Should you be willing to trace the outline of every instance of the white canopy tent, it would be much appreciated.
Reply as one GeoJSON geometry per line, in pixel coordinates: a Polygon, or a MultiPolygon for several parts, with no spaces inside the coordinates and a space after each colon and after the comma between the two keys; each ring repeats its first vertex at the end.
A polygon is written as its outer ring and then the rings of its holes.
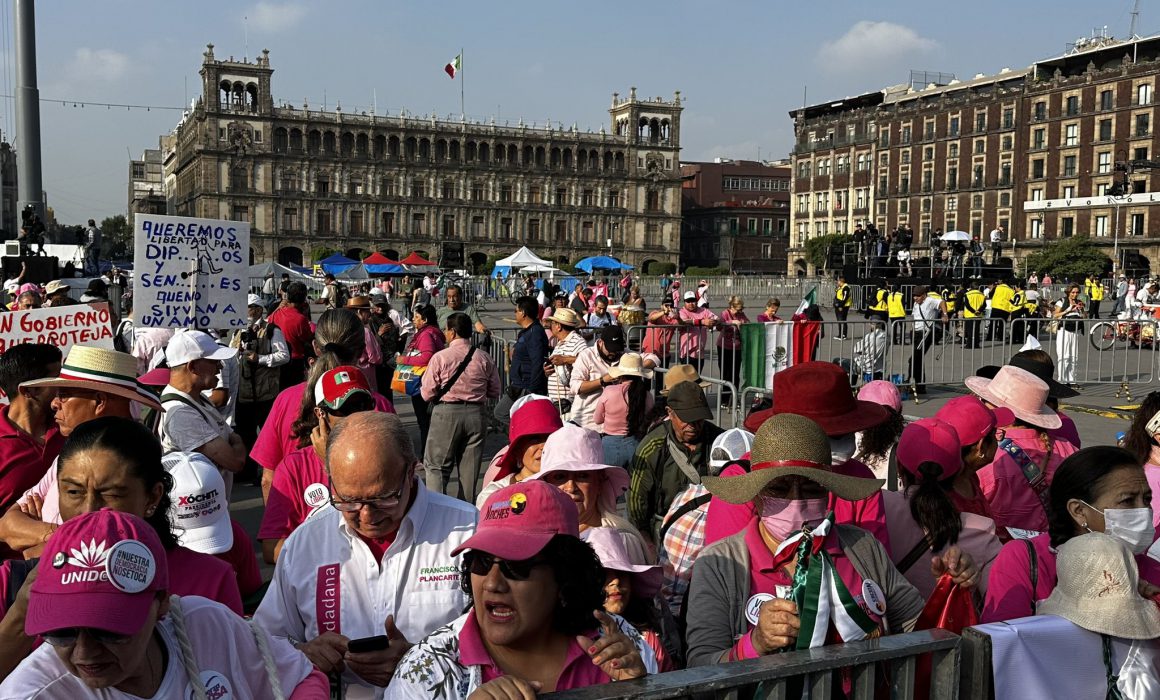
{"type": "Polygon", "coordinates": [[[551,262],[541,258],[532,252],[528,247],[524,246],[507,258],[499,260],[495,263],[496,267],[508,267],[514,269],[519,269],[528,267],[534,265],[538,265],[547,268],[553,267],[551,262]]]}

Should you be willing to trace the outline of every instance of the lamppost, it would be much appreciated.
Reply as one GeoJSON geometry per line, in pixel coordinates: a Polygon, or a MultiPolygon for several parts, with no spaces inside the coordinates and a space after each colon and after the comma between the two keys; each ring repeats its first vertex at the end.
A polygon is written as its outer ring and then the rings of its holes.
{"type": "Polygon", "coordinates": [[[1108,196],[1108,202],[1114,205],[1115,209],[1115,218],[1113,234],[1113,265],[1112,276],[1113,280],[1116,278],[1119,267],[1118,243],[1119,235],[1120,205],[1126,201],[1130,200],[1130,196],[1125,194],[1108,196]]]}

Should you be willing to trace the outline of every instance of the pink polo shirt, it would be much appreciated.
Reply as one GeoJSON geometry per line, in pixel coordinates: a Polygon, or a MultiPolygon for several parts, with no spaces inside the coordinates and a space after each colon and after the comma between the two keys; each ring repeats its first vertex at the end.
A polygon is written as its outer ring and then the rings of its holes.
{"type": "MultiPolygon", "coordinates": [[[[267,470],[275,470],[285,456],[298,448],[297,441],[291,436],[291,428],[298,417],[303,394],[306,389],[306,383],[302,382],[283,390],[275,399],[267,418],[251,451],[250,458],[267,470]]],[[[393,406],[389,400],[377,393],[373,393],[376,411],[395,413],[393,406]]]]}
{"type": "MultiPolygon", "coordinates": [[[[1044,532],[1048,529],[1048,519],[1040,498],[1031,487],[1015,459],[1000,448],[996,450],[993,462],[977,471],[980,485],[992,516],[997,526],[1044,532]]],[[[1077,451],[1076,445],[1064,440],[1053,440],[1050,458],[1044,467],[1045,454],[1037,431],[1031,428],[1006,428],[1005,437],[1011,439],[1045,474],[1046,481],[1049,486],[1059,465],[1064,459],[1077,451]]]]}
{"type": "Polygon", "coordinates": [[[317,509],[325,506],[329,501],[329,483],[323,462],[318,457],[311,444],[290,453],[283,459],[274,472],[274,477],[257,537],[260,540],[276,540],[286,538],[317,509]]]}
{"type": "MultiPolygon", "coordinates": [[[[561,691],[603,684],[611,682],[611,678],[595,665],[573,636],[570,640],[564,665],[556,684],[555,691],[561,691]]],[[[463,667],[474,666],[481,666],[482,683],[486,683],[504,675],[503,671],[488,654],[473,610],[467,617],[459,634],[459,662],[463,667]]],[[[594,633],[590,632],[587,636],[592,639],[594,633]]]]}
{"type": "MultiPolygon", "coordinates": [[[[628,423],[629,413],[627,392],[630,384],[626,382],[614,384],[603,389],[596,403],[593,419],[594,423],[601,426],[601,432],[606,435],[623,436],[628,434],[628,423]]],[[[645,413],[651,412],[654,404],[654,400],[651,392],[646,394],[645,413]]]]}
{"type": "Polygon", "coordinates": [[[45,433],[43,443],[38,442],[11,422],[8,417],[9,405],[0,406],[0,511],[6,511],[28,489],[34,486],[44,475],[59,453],[65,441],[54,423],[45,433]]]}
{"type": "Polygon", "coordinates": [[[692,327],[681,330],[679,342],[679,357],[701,357],[707,338],[708,330],[704,323],[709,320],[717,319],[716,315],[707,308],[700,307],[693,311],[689,311],[682,305],[678,314],[679,319],[692,327]]]}
{"type": "MultiPolygon", "coordinates": [[[[981,619],[982,623],[1007,621],[1033,615],[1036,602],[1047,598],[1055,587],[1057,578],[1056,565],[1056,552],[1050,547],[1050,535],[1045,533],[1030,540],[1013,540],[1004,545],[991,567],[981,619]],[[1037,581],[1033,591],[1030,576],[1030,561],[1026,541],[1034,546],[1037,563],[1037,581]]],[[[1145,554],[1135,556],[1141,578],[1155,585],[1160,585],[1160,563],[1145,554]]]]}
{"type": "Polygon", "coordinates": [[[1151,506],[1153,510],[1153,516],[1154,526],[1160,527],[1160,465],[1149,462],[1144,465],[1144,469],[1147,481],[1152,492],[1152,497],[1151,506]]]}

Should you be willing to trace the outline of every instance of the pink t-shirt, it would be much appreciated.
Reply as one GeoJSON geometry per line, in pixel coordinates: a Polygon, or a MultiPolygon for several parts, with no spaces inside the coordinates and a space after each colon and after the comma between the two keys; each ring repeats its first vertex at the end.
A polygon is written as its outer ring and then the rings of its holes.
{"type": "Polygon", "coordinates": [[[1153,510],[1153,516],[1154,526],[1160,527],[1160,465],[1149,462],[1144,465],[1144,469],[1147,481],[1152,491],[1152,499],[1151,506],[1153,510]]]}
{"type": "Polygon", "coordinates": [[[18,501],[19,504],[29,504],[31,495],[37,495],[42,499],[41,514],[41,520],[46,523],[53,524],[58,524],[62,522],[59,509],[59,491],[57,485],[57,465],[56,459],[37,484],[25,491],[18,501]]]}
{"type": "Polygon", "coordinates": [[[230,565],[236,576],[239,590],[242,596],[246,597],[258,590],[263,583],[254,548],[248,532],[235,520],[231,519],[231,525],[233,536],[233,543],[230,549],[214,556],[230,565]]]}
{"type": "Polygon", "coordinates": [[[679,357],[701,357],[707,338],[708,328],[703,324],[707,321],[717,319],[716,314],[704,307],[700,307],[693,311],[690,311],[682,305],[679,311],[679,319],[691,327],[681,330],[679,341],[679,357]]]}
{"type": "Polygon", "coordinates": [[[318,457],[311,444],[293,451],[285,457],[274,472],[274,477],[257,537],[261,540],[276,540],[286,538],[318,508],[325,506],[329,501],[328,479],[323,462],[318,457]]]}
{"type": "MultiPolygon", "coordinates": [[[[1035,614],[1035,603],[1048,597],[1056,585],[1056,552],[1050,547],[1050,535],[1046,533],[1029,540],[1014,540],[1005,544],[992,565],[981,618],[981,623],[998,622],[1021,618],[1035,614]],[[1026,542],[1031,542],[1036,552],[1037,568],[1037,582],[1033,591],[1030,576],[1030,561],[1026,542]]],[[[1160,585],[1160,563],[1145,554],[1136,556],[1140,578],[1156,585],[1160,585]]]]}
{"type": "MultiPolygon", "coordinates": [[[[561,691],[608,683],[612,680],[600,667],[596,666],[573,636],[569,641],[568,649],[564,665],[556,685],[556,691],[561,691]]],[[[459,664],[466,667],[480,665],[483,683],[489,682],[505,674],[489,655],[484,645],[474,611],[467,616],[459,635],[459,664]]],[[[594,636],[589,632],[589,639],[594,636]]]]}
{"type": "MultiPolygon", "coordinates": [[[[627,393],[630,383],[624,382],[614,384],[604,388],[597,402],[593,419],[594,423],[602,426],[601,432],[606,435],[624,436],[628,434],[628,400],[627,393]]],[[[651,412],[654,404],[652,393],[646,393],[645,412],[651,412]]]]}
{"type": "MultiPolygon", "coordinates": [[[[996,450],[993,462],[977,471],[979,482],[993,518],[997,526],[1044,532],[1048,529],[1048,519],[1040,498],[1031,487],[1020,467],[1013,457],[1000,448],[996,450]]],[[[1064,459],[1077,451],[1076,446],[1064,440],[1053,440],[1050,458],[1044,467],[1045,453],[1037,431],[1032,428],[1006,428],[1005,437],[1012,440],[1045,474],[1046,483],[1050,485],[1055,472],[1064,459]]]]}
{"type": "MultiPolygon", "coordinates": [[[[297,441],[291,436],[291,428],[297,419],[306,383],[302,382],[283,390],[275,399],[267,418],[251,451],[250,457],[265,469],[274,470],[286,455],[298,448],[297,441]]],[[[390,413],[396,413],[390,400],[374,392],[375,410],[390,413]]]]}

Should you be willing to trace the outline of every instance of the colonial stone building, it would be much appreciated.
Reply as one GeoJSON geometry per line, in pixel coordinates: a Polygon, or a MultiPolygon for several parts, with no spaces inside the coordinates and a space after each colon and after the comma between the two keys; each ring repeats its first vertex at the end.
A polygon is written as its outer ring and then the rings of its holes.
{"type": "Polygon", "coordinates": [[[268,50],[253,62],[217,59],[208,45],[201,69],[203,95],[174,132],[171,146],[164,154],[166,194],[174,214],[250,221],[252,258],[298,264],[310,262],[310,250],[326,247],[357,257],[377,250],[394,259],[415,250],[449,267],[481,268],[490,256],[507,255],[523,244],[556,263],[569,264],[588,255],[610,252],[645,271],[653,261],[677,262],[681,217],[679,159],[681,101],[679,92],[670,100],[613,94],[609,127],[593,133],[557,124],[542,126],[452,121],[418,115],[390,116],[275,105],[268,50]]]}
{"type": "Polygon", "coordinates": [[[960,229],[986,240],[991,229],[1002,227],[1007,233],[1007,254],[1019,259],[1059,238],[1086,234],[1112,254],[1131,255],[1128,268],[1160,267],[1160,172],[1126,164],[1151,160],[1159,147],[1155,93],[1160,72],[1160,36],[1123,41],[1098,37],[1077,43],[1059,57],[1043,60],[1026,68],[925,85],[902,85],[792,111],[797,139],[794,148],[790,272],[806,271],[800,248],[812,236],[851,232],[856,222],[873,221],[882,231],[908,224],[922,245],[932,232],[960,229]],[[1125,195],[1116,196],[1115,184],[1124,185],[1125,195]]]}

